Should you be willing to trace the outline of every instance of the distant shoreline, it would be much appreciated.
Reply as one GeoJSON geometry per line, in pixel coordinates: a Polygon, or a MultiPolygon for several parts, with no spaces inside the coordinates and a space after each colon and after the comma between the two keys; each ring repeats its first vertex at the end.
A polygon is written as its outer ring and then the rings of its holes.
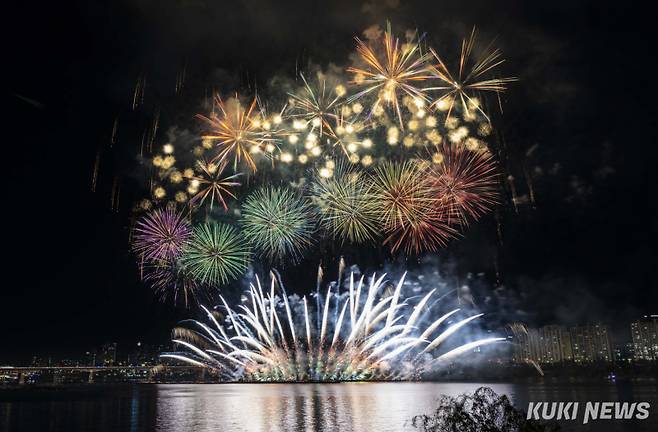
{"type": "Polygon", "coordinates": [[[324,385],[357,384],[361,385],[372,384],[424,384],[429,383],[436,384],[447,383],[502,384],[535,384],[544,385],[579,384],[626,383],[649,384],[654,383],[658,386],[658,378],[653,376],[619,377],[615,379],[588,377],[538,376],[536,377],[525,377],[494,379],[482,377],[480,379],[474,378],[460,378],[428,380],[404,381],[371,380],[361,381],[233,381],[158,381],[148,382],[144,381],[105,383],[47,383],[25,384],[0,384],[0,393],[7,391],[12,392],[18,390],[86,389],[99,388],[127,388],[133,386],[144,387],[162,385],[243,385],[312,385],[320,384],[324,385]]]}

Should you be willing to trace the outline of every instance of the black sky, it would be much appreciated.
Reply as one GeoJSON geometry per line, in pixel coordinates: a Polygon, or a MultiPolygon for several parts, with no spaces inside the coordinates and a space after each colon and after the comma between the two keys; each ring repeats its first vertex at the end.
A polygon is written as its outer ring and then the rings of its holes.
{"type": "Polygon", "coordinates": [[[128,243],[130,201],[136,196],[134,144],[140,132],[129,125],[145,120],[129,110],[135,81],[142,72],[147,75],[147,111],[155,99],[162,110],[163,127],[190,121],[206,88],[218,87],[224,92],[265,88],[271,75],[293,76],[309,64],[345,63],[353,44],[353,37],[372,24],[385,25],[388,18],[396,29],[417,28],[426,33],[442,48],[455,49],[459,37],[476,24],[484,40],[495,36],[508,61],[504,70],[521,77],[504,100],[504,114],[496,125],[505,139],[504,166],[514,177],[519,196],[529,193],[523,170],[532,178],[536,205],[521,204],[517,211],[509,202],[499,210],[504,242],[499,245],[494,217],[475,227],[443,254],[458,262],[459,271],[484,272],[519,296],[520,305],[539,322],[601,320],[613,323],[658,310],[654,271],[658,262],[652,238],[656,235],[655,173],[656,153],[655,99],[652,94],[656,64],[655,48],[650,41],[652,15],[631,2],[569,1],[455,1],[399,2],[316,1],[284,3],[277,1],[214,2],[207,0],[24,3],[11,5],[4,52],[6,114],[4,118],[3,282],[0,291],[0,328],[4,329],[0,363],[39,354],[83,351],[107,341],[165,341],[172,325],[187,313],[159,303],[141,283],[128,243]],[[93,161],[99,146],[106,146],[116,117],[119,121],[117,145],[102,162],[97,193],[90,192],[93,161]],[[114,173],[122,175],[123,204],[117,214],[109,209],[109,191],[114,173]],[[174,81],[183,64],[187,66],[186,90],[181,97],[174,96],[174,81]]]}

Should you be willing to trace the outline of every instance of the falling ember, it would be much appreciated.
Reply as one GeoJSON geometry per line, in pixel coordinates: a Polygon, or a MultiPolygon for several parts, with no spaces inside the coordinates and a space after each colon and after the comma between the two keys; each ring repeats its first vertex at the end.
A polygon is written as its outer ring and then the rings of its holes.
{"type": "Polygon", "coordinates": [[[120,118],[116,117],[113,123],[112,132],[111,130],[110,144],[113,145],[116,143],[117,134],[118,128],[118,123],[119,119],[120,118]]]}
{"type": "Polygon", "coordinates": [[[385,275],[372,277],[367,281],[351,274],[346,292],[340,295],[329,286],[324,296],[320,295],[317,304],[319,314],[312,311],[306,297],[289,296],[274,276],[267,290],[258,279],[251,285],[238,308],[232,308],[221,295],[221,305],[213,312],[202,306],[208,318],[207,323],[191,320],[189,326],[176,328],[173,332],[173,342],[181,351],[164,353],[160,357],[209,369],[224,381],[345,381],[368,380],[408,380],[420,378],[446,365],[457,357],[485,345],[506,340],[501,337],[489,337],[465,343],[449,350],[445,349],[446,341],[483,314],[464,315],[460,308],[436,314],[438,301],[434,289],[414,300],[403,295],[404,275],[390,294],[384,293],[385,275]]]}
{"type": "Polygon", "coordinates": [[[184,65],[181,70],[177,73],[175,87],[175,94],[178,95],[182,92],[185,82],[186,77],[187,67],[188,66],[184,65]]]}
{"type": "Polygon", "coordinates": [[[144,102],[144,98],[146,83],[146,75],[141,73],[136,82],[134,92],[133,91],[132,109],[133,111],[144,102]]]}
{"type": "Polygon", "coordinates": [[[115,176],[113,182],[110,201],[111,201],[111,210],[118,213],[119,207],[119,201],[121,188],[121,184],[119,178],[115,176]]]}
{"type": "Polygon", "coordinates": [[[91,191],[94,192],[96,191],[98,176],[100,164],[100,160],[102,152],[102,145],[99,145],[97,150],[95,159],[94,161],[91,186],[91,191]]]}
{"type": "Polygon", "coordinates": [[[154,143],[156,137],[159,124],[160,116],[160,109],[156,108],[151,128],[149,133],[148,150],[149,154],[153,151],[153,147],[154,143]]]}

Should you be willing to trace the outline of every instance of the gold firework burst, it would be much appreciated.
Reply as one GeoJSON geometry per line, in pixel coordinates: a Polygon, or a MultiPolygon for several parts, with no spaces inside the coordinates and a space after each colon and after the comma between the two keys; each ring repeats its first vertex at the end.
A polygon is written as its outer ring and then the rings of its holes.
{"type": "Polygon", "coordinates": [[[224,175],[224,171],[227,165],[226,160],[221,160],[219,163],[198,161],[197,166],[201,172],[201,176],[192,176],[190,179],[190,187],[192,192],[196,191],[190,201],[190,205],[203,205],[205,201],[209,199],[211,211],[215,203],[215,201],[220,202],[226,211],[227,208],[225,196],[229,196],[235,199],[235,194],[229,189],[240,185],[240,183],[234,180],[241,174],[224,175]]]}
{"type": "Polygon", "coordinates": [[[214,110],[209,117],[198,114],[197,117],[209,125],[209,131],[201,137],[205,140],[217,141],[218,151],[213,161],[223,160],[232,154],[234,170],[243,159],[252,171],[256,171],[256,164],[253,155],[261,153],[264,147],[273,140],[269,134],[263,131],[260,126],[260,116],[255,110],[257,106],[257,101],[255,97],[247,109],[243,108],[236,93],[236,98],[229,100],[227,104],[217,95],[214,100],[214,110]]]}
{"type": "Polygon", "coordinates": [[[376,98],[370,112],[375,112],[385,106],[391,107],[399,120],[400,127],[404,129],[400,103],[400,98],[405,94],[415,98],[426,99],[423,90],[417,87],[418,83],[431,77],[426,66],[429,54],[422,54],[418,42],[414,40],[401,44],[398,38],[394,37],[389,28],[384,34],[383,40],[384,50],[381,54],[357,37],[357,51],[361,59],[365,64],[364,68],[351,67],[346,70],[355,74],[352,83],[365,88],[347,100],[351,102],[369,94],[376,94],[376,98]]]}
{"type": "Polygon", "coordinates": [[[292,109],[293,113],[291,117],[304,120],[306,122],[311,124],[311,132],[317,128],[319,132],[320,137],[326,136],[336,138],[332,125],[338,118],[336,111],[340,97],[327,88],[326,78],[320,77],[315,85],[311,86],[303,75],[300,75],[303,82],[304,86],[301,92],[297,94],[289,94],[293,104],[292,109]]]}
{"type": "Polygon", "coordinates": [[[499,93],[506,91],[508,83],[518,81],[515,77],[497,78],[485,77],[505,61],[499,49],[486,48],[469,70],[469,65],[476,39],[476,29],[473,28],[470,37],[463,40],[457,75],[453,75],[439,55],[433,49],[429,50],[437,63],[428,68],[432,77],[440,81],[442,85],[426,88],[425,91],[438,90],[442,92],[439,98],[433,101],[432,107],[447,110],[446,122],[449,118],[456,103],[460,103],[465,116],[470,116],[470,110],[475,110],[479,112],[489,121],[489,118],[481,107],[480,102],[472,93],[483,91],[499,93]]]}

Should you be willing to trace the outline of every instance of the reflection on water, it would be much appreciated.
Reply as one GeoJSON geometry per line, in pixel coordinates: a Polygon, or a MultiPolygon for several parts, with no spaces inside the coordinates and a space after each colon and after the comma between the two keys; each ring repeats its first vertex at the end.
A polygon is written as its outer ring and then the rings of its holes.
{"type": "MultiPolygon", "coordinates": [[[[275,432],[320,430],[325,431],[401,431],[414,415],[431,411],[441,393],[459,394],[474,389],[474,384],[398,383],[348,383],[342,384],[301,384],[291,385],[269,384],[236,384],[217,386],[191,386],[167,385],[159,386],[156,424],[160,430],[227,430],[275,432]]],[[[493,384],[494,390],[501,393],[511,393],[511,385],[493,384]]]]}
{"type": "MultiPolygon", "coordinates": [[[[653,411],[658,404],[658,394],[654,383],[617,385],[608,383],[586,384],[551,384],[405,383],[348,383],[342,384],[294,384],[154,385],[72,387],[61,389],[27,389],[16,391],[0,390],[0,432],[13,431],[87,432],[159,430],[163,432],[256,431],[268,432],[287,431],[395,431],[413,430],[409,421],[414,415],[432,412],[440,395],[445,394],[455,396],[465,392],[472,392],[481,385],[488,385],[500,394],[507,394],[516,406],[525,409],[528,401],[651,401],[653,411]]],[[[585,428],[577,422],[563,425],[564,431],[658,431],[657,415],[652,411],[648,421],[640,422],[609,422],[592,424],[585,428]]]]}

